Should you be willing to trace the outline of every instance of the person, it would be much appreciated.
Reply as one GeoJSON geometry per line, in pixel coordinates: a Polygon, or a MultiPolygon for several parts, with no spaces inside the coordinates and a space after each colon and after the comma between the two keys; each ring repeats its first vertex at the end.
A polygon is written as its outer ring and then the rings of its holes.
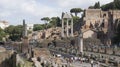
{"type": "Polygon", "coordinates": [[[98,60],[97,64],[98,62],[98,67],[100,67],[100,64],[98,60]]]}
{"type": "Polygon", "coordinates": [[[82,58],[80,58],[80,62],[82,65],[82,58]]]}
{"type": "Polygon", "coordinates": [[[91,67],[93,67],[93,60],[91,60],[91,67]]]}

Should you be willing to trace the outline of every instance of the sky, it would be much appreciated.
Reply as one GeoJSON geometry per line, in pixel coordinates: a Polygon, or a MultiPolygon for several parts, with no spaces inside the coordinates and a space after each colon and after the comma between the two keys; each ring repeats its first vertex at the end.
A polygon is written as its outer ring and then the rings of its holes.
{"type": "Polygon", "coordinates": [[[90,6],[96,4],[94,3],[99,1],[101,5],[104,4],[114,1],[112,0],[0,0],[0,21],[6,20],[5,21],[9,22],[10,25],[15,25],[22,24],[22,20],[25,19],[26,21],[26,23],[31,24],[38,24],[45,23],[40,20],[40,19],[44,17],[61,17],[62,12],[69,12],[71,8],[79,8],[86,9],[90,6]]]}

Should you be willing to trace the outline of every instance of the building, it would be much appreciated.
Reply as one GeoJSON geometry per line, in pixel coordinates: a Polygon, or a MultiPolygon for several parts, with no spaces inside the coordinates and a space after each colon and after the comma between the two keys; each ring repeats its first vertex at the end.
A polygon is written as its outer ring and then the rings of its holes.
{"type": "Polygon", "coordinates": [[[83,38],[90,38],[91,37],[96,38],[97,37],[97,33],[96,32],[92,30],[89,30],[83,33],[83,38]]]}
{"type": "Polygon", "coordinates": [[[8,22],[4,21],[0,21],[0,28],[4,29],[9,26],[8,22]]]}
{"type": "Polygon", "coordinates": [[[27,24],[27,30],[33,31],[34,24],[27,24]]]}
{"type": "MultiPolygon", "coordinates": [[[[115,28],[116,30],[116,26],[118,23],[118,21],[116,20],[120,19],[120,10],[115,10],[103,11],[100,9],[87,9],[84,11],[83,22],[85,23],[82,28],[83,30],[94,29],[96,32],[97,30],[97,37],[96,38],[100,39],[102,43],[103,42],[105,44],[111,44],[111,40],[113,37],[115,32],[116,32],[115,28]]],[[[89,32],[88,32],[89,34],[91,33],[89,32]]],[[[92,38],[92,33],[91,36],[92,38]]]]}

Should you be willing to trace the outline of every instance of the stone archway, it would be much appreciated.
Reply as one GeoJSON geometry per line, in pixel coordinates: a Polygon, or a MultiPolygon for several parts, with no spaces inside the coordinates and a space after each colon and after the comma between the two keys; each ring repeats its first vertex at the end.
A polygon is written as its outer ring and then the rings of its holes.
{"type": "Polygon", "coordinates": [[[115,21],[114,28],[115,32],[117,32],[117,30],[120,24],[120,19],[116,19],[115,21]]]}

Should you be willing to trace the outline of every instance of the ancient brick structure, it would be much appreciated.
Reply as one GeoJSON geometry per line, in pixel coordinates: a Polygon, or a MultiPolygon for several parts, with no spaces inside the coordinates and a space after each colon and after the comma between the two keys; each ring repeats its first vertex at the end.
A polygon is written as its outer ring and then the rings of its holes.
{"type": "Polygon", "coordinates": [[[5,48],[0,48],[0,67],[16,67],[16,52],[15,54],[12,50],[8,50],[2,51],[4,50],[1,50],[5,48]]]}
{"type": "Polygon", "coordinates": [[[22,53],[28,53],[29,45],[29,41],[27,37],[24,37],[22,40],[22,44],[23,42],[22,47],[22,53]]]}
{"type": "Polygon", "coordinates": [[[84,12],[83,22],[85,22],[84,26],[81,28],[85,30],[91,29],[95,29],[93,30],[97,31],[97,37],[95,37],[99,39],[105,44],[110,45],[111,43],[111,39],[113,36],[116,28],[115,28],[117,24],[118,21],[117,21],[120,17],[120,10],[115,10],[103,11],[100,9],[86,9],[84,12]]]}

